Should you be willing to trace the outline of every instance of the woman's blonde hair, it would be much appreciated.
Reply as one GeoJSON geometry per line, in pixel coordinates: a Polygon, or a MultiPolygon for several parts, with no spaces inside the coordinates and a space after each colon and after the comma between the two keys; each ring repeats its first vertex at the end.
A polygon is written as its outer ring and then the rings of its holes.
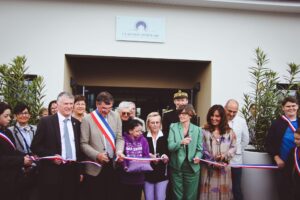
{"type": "Polygon", "coordinates": [[[162,129],[161,117],[159,113],[157,112],[152,112],[148,114],[146,120],[146,127],[149,132],[150,129],[149,128],[150,118],[155,117],[157,117],[158,115],[161,125],[160,129],[162,129]]]}

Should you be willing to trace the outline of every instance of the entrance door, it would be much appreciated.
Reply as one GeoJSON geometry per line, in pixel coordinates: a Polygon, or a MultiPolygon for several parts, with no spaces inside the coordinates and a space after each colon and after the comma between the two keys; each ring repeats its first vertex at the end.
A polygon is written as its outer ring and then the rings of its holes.
{"type": "MultiPolygon", "coordinates": [[[[96,97],[100,91],[107,91],[111,93],[115,99],[114,108],[118,106],[121,101],[131,101],[135,103],[137,108],[137,116],[143,119],[146,120],[147,115],[151,112],[155,111],[160,113],[162,115],[163,112],[169,109],[173,109],[174,107],[173,99],[173,95],[178,89],[172,89],[150,88],[143,88],[121,87],[107,87],[89,86],[85,86],[85,95],[87,99],[87,106],[90,112],[95,109],[95,103],[96,97]]],[[[191,96],[191,92],[188,90],[183,90],[186,92],[191,96]]]]}

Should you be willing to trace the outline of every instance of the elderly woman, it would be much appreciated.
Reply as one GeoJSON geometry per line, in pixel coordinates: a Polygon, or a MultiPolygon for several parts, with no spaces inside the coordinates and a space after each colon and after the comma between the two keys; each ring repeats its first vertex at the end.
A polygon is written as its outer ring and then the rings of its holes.
{"type": "Polygon", "coordinates": [[[0,102],[0,189],[1,199],[17,200],[23,192],[23,188],[19,184],[22,177],[22,168],[26,168],[31,166],[32,162],[29,156],[17,150],[15,140],[11,132],[7,127],[10,121],[11,110],[10,106],[3,102],[0,102]]]}
{"type": "Polygon", "coordinates": [[[75,96],[73,112],[72,116],[77,119],[81,122],[83,118],[86,114],[86,106],[85,97],[81,95],[77,95],[75,96]]]}
{"type": "Polygon", "coordinates": [[[191,118],[196,114],[192,105],[188,104],[179,107],[178,112],[179,118],[179,122],[171,124],[168,139],[168,148],[171,153],[170,165],[171,169],[171,180],[173,187],[173,196],[175,200],[183,200],[181,199],[195,200],[197,197],[198,185],[200,174],[200,170],[199,159],[202,155],[202,137],[201,128],[191,123],[191,118]]]}
{"type": "MultiPolygon", "coordinates": [[[[207,116],[207,123],[202,130],[203,136],[203,149],[204,159],[216,162],[223,163],[228,163],[235,154],[236,150],[236,137],[234,133],[228,124],[226,116],[225,109],[220,105],[213,105],[209,110],[207,116]]],[[[230,200],[233,198],[232,193],[231,168],[230,166],[222,167],[211,165],[204,163],[201,170],[200,195],[200,200],[230,200]]]]}
{"type": "Polygon", "coordinates": [[[163,160],[156,162],[151,163],[153,171],[146,173],[144,186],[145,196],[146,200],[165,200],[166,194],[166,190],[168,182],[167,172],[166,170],[168,159],[168,154],[167,139],[160,129],[162,129],[161,118],[158,112],[151,112],[147,117],[146,124],[148,132],[145,133],[145,136],[148,142],[149,146],[150,153],[152,157],[162,157],[163,160]]]}
{"type": "Polygon", "coordinates": [[[128,125],[129,121],[133,118],[130,117],[131,112],[130,107],[130,102],[126,101],[122,101],[122,103],[121,101],[117,109],[118,113],[119,112],[122,123],[122,133],[123,133],[128,130],[128,125]]]}
{"type": "Polygon", "coordinates": [[[281,169],[277,171],[278,187],[278,191],[280,200],[283,199],[292,199],[288,197],[290,194],[287,181],[287,177],[284,175],[284,171],[285,163],[288,157],[290,151],[295,147],[294,136],[294,130],[300,127],[300,118],[296,116],[299,108],[298,103],[296,99],[292,97],[286,97],[282,102],[282,109],[284,114],[274,121],[271,126],[268,133],[266,140],[266,148],[268,152],[272,157],[277,165],[281,169]]]}

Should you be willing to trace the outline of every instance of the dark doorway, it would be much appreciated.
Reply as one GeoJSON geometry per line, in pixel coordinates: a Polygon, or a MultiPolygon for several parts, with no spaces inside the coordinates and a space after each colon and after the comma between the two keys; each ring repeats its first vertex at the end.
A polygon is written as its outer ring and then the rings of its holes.
{"type": "MultiPolygon", "coordinates": [[[[151,112],[156,111],[161,114],[165,111],[174,108],[173,99],[173,95],[178,89],[172,89],[150,88],[143,88],[121,87],[108,87],[90,86],[86,86],[84,90],[85,90],[85,95],[87,99],[87,107],[89,111],[95,110],[95,99],[99,92],[104,91],[109,91],[114,97],[115,101],[114,106],[115,109],[121,101],[131,101],[135,103],[137,108],[141,112],[138,112],[140,118],[146,120],[147,115],[151,112]]],[[[189,94],[189,97],[191,97],[191,90],[182,90],[189,94]]],[[[78,86],[80,91],[82,91],[82,86],[78,86]]]]}

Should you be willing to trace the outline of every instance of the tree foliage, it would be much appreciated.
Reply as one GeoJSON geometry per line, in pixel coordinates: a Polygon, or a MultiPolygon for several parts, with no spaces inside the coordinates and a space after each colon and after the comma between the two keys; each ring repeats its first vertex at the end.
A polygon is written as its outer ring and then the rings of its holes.
{"type": "Polygon", "coordinates": [[[251,77],[250,85],[252,89],[252,93],[244,94],[244,105],[241,111],[248,125],[250,134],[251,140],[256,150],[261,151],[265,151],[265,140],[268,130],[271,125],[272,121],[276,119],[281,113],[281,100],[289,95],[289,90],[298,85],[300,80],[297,80],[297,75],[300,71],[300,65],[293,63],[288,63],[288,72],[289,76],[284,77],[285,80],[289,87],[285,90],[280,90],[276,87],[279,83],[279,74],[266,66],[269,61],[266,54],[258,47],[255,51],[255,61],[256,65],[250,68],[250,79],[251,77]],[[250,109],[253,104],[255,107],[255,115],[251,114],[250,109]]]}
{"type": "Polygon", "coordinates": [[[31,113],[31,118],[30,123],[35,124],[37,123],[39,110],[43,107],[43,99],[45,96],[43,91],[45,86],[44,81],[42,76],[36,76],[31,80],[26,74],[28,67],[25,66],[26,62],[26,56],[18,56],[13,59],[12,63],[0,65],[0,79],[1,83],[0,94],[3,98],[3,100],[9,104],[13,108],[19,103],[24,103],[28,105],[30,109],[31,113]]]}

